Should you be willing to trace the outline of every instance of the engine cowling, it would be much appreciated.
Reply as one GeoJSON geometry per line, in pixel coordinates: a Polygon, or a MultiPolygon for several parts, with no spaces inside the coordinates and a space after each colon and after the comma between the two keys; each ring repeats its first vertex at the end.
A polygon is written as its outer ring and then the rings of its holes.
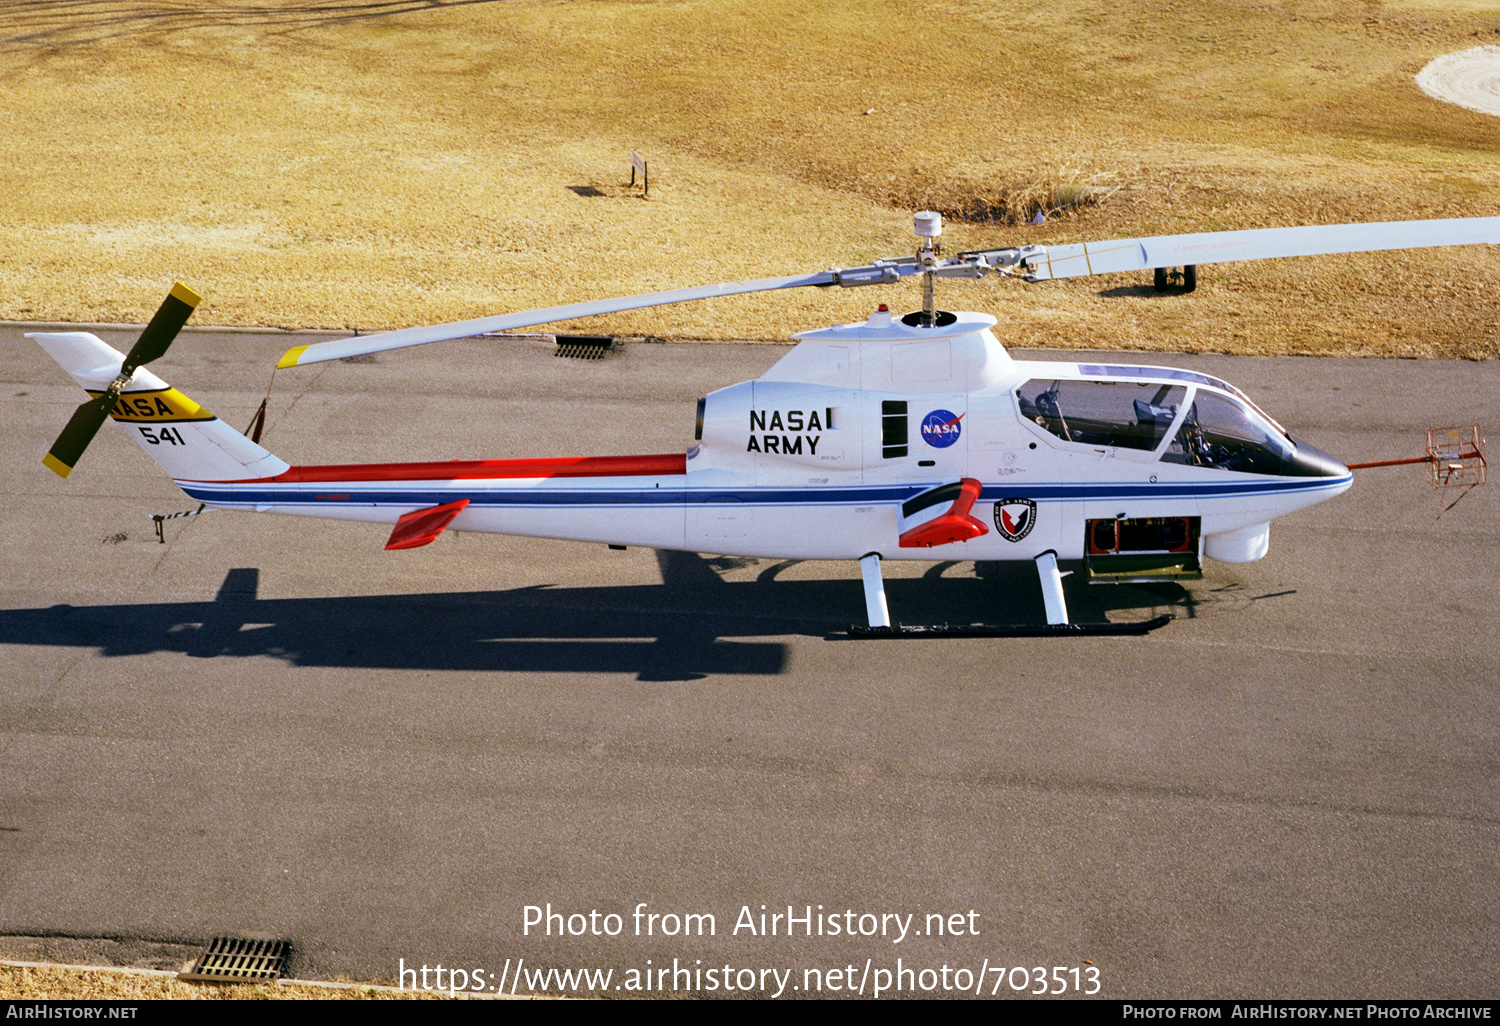
{"type": "Polygon", "coordinates": [[[798,383],[754,381],[736,385],[708,394],[701,403],[701,432],[695,465],[751,474],[756,483],[773,483],[782,477],[806,478],[809,467],[829,471],[857,470],[859,461],[857,394],[852,391],[798,383]]]}

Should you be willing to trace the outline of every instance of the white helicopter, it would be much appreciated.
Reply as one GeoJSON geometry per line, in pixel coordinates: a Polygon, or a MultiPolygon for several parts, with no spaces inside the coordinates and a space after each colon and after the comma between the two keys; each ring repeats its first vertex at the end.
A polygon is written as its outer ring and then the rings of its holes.
{"type": "MultiPolygon", "coordinates": [[[[113,416],[189,497],[211,507],[393,524],[386,549],[418,548],[450,529],[754,557],[859,561],[869,626],[850,626],[857,636],[1145,633],[1168,622],[1073,624],[1068,619],[1058,560],[1082,561],[1091,580],[1135,582],[1199,577],[1203,558],[1246,563],[1267,554],[1270,520],[1343,493],[1353,482],[1349,467],[1288,433],[1233,385],[1202,373],[1163,367],[1012,359],[992,333],[993,316],[937,310],[933,279],[999,273],[1034,281],[1153,268],[1160,289],[1174,267],[1190,290],[1199,264],[1350,252],[1500,242],[1500,217],[1266,229],[940,254],[941,216],[924,211],[915,216],[918,252],[862,267],[617,298],[297,346],[276,365],[285,368],[587,316],[727,295],[799,287],[852,287],[923,275],[923,309],[897,317],[882,304],[866,321],[809,331],[766,374],[699,399],[694,445],[672,454],[293,467],[243,435],[142,367],[163,354],[200,299],[179,282],[127,356],[84,331],[29,334],[93,397],[74,414],[43,462],[66,478],[103,421],[113,416]],[[1038,571],[1047,625],[892,627],[880,567],[886,559],[1031,561],[1038,571]]],[[[1449,476],[1483,479],[1483,441],[1478,431],[1431,446],[1426,459],[1449,476]]]]}

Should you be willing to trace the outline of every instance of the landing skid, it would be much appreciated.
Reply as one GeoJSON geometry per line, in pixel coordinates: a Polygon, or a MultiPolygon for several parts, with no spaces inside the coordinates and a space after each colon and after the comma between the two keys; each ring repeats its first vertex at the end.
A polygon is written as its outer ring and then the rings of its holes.
{"type": "Polygon", "coordinates": [[[1035,558],[1047,622],[1043,625],[951,625],[913,626],[892,625],[884,590],[879,553],[869,553],[860,559],[869,626],[850,625],[847,635],[853,638],[940,637],[1020,637],[1142,635],[1162,627],[1174,618],[1167,613],[1151,620],[1127,623],[1109,623],[1075,624],[1068,621],[1062,578],[1054,551],[1046,551],[1035,558]]]}
{"type": "Polygon", "coordinates": [[[1048,637],[1057,636],[1134,636],[1143,635],[1164,626],[1174,619],[1169,613],[1150,620],[1130,623],[1056,624],[989,625],[873,626],[849,625],[848,636],[860,639],[895,638],[1048,637]]]}

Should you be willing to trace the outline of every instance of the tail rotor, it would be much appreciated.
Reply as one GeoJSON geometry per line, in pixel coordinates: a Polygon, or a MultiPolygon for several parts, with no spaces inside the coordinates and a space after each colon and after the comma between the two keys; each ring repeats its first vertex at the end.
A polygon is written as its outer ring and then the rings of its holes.
{"type": "Polygon", "coordinates": [[[78,407],[43,460],[44,465],[63,478],[67,478],[103,423],[114,409],[124,388],[128,385],[138,368],[163,356],[200,301],[201,296],[179,281],[174,286],[123,361],[118,375],[101,395],[89,400],[78,407]]]}

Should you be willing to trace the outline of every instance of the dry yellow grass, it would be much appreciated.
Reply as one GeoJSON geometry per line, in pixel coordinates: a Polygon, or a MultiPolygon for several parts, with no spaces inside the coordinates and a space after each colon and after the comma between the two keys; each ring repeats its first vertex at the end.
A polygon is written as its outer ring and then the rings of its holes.
{"type": "MultiPolygon", "coordinates": [[[[951,249],[1272,225],[1500,214],[1500,121],[1426,98],[1410,78],[1432,56],[1500,38],[1500,12],[1473,0],[1162,0],[1126,5],[1087,0],[1025,6],[982,0],[812,7],[783,0],[604,0],[443,3],[264,0],[232,5],[101,0],[92,3],[0,5],[0,133],[0,319],[144,320],[175,277],[208,296],[197,322],[370,329],[440,321],[611,295],[862,262],[911,249],[910,210],[923,207],[1001,216],[1089,182],[1119,189],[1106,201],[1045,225],[949,224],[951,249]],[[631,146],[652,160],[652,197],[644,201],[624,188],[631,146]]],[[[1139,276],[1025,286],[1013,282],[945,283],[943,305],[994,312],[1009,340],[1037,346],[1489,357],[1500,352],[1490,301],[1500,277],[1488,248],[1206,268],[1193,297],[1155,297],[1139,276]]],[[[875,302],[915,306],[916,290],[903,287],[747,297],[613,316],[580,327],[656,336],[778,339],[798,329],[862,317],[875,302]]]]}

